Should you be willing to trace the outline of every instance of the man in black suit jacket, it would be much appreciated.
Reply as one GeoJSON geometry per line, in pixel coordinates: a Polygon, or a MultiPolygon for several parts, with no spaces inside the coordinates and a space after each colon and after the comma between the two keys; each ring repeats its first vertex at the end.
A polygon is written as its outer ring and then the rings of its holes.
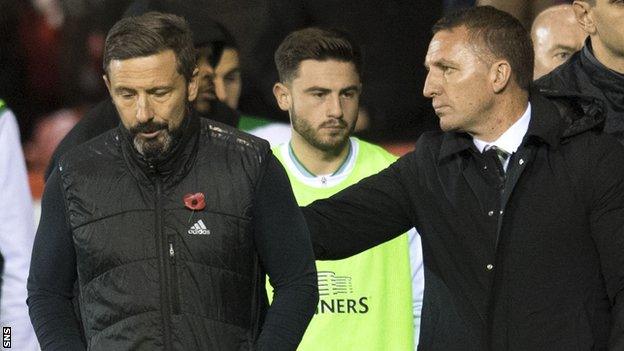
{"type": "Polygon", "coordinates": [[[431,99],[443,132],[424,133],[413,151],[385,170],[327,199],[314,202],[303,210],[312,234],[317,259],[335,259],[347,257],[390,239],[414,226],[422,236],[424,261],[431,273],[426,281],[419,350],[585,350],[624,349],[624,164],[624,149],[613,137],[597,132],[604,117],[598,109],[569,109],[567,105],[530,92],[533,69],[533,53],[529,35],[513,16],[490,7],[476,7],[450,14],[436,24],[425,62],[429,71],[423,90],[425,96],[431,99]]]}

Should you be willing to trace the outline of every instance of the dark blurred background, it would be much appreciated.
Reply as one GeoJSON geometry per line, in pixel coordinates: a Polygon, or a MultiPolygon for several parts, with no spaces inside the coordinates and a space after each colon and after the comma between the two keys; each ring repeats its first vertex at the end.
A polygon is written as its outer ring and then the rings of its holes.
{"type": "MultiPolygon", "coordinates": [[[[287,123],[287,115],[277,108],[271,90],[277,76],[273,61],[273,52],[288,32],[307,26],[333,27],[349,32],[362,47],[364,54],[364,90],[361,104],[369,119],[368,128],[361,134],[364,138],[384,144],[407,142],[412,144],[423,131],[437,128],[437,120],[427,100],[422,97],[422,87],[426,73],[422,64],[431,35],[430,27],[448,10],[475,5],[476,0],[266,0],[22,0],[0,0],[0,96],[15,113],[18,119],[29,167],[36,170],[62,137],[88,108],[108,96],[101,77],[103,73],[101,62],[104,39],[108,30],[123,14],[129,6],[146,6],[159,2],[200,9],[201,13],[220,23],[231,32],[239,46],[243,87],[238,110],[247,115],[287,123]]],[[[478,4],[490,4],[513,14],[529,27],[535,15],[548,6],[567,1],[545,0],[479,0],[478,4]]]]}

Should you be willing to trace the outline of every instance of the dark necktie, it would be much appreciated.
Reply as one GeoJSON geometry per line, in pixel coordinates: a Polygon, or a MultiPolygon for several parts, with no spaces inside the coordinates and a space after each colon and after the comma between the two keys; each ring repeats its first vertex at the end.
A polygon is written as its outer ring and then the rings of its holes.
{"type": "Polygon", "coordinates": [[[498,167],[501,174],[505,174],[505,169],[504,165],[510,155],[509,153],[495,146],[489,145],[485,147],[484,156],[489,157],[495,161],[498,167]]]}

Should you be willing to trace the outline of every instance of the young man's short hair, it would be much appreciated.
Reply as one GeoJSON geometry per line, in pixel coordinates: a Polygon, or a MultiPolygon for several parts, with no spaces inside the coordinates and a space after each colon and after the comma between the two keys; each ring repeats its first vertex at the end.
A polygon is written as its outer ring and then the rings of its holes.
{"type": "Polygon", "coordinates": [[[314,60],[323,61],[331,59],[341,61],[353,63],[357,72],[361,77],[362,57],[360,49],[349,37],[346,33],[331,29],[324,29],[311,27],[292,32],[282,42],[275,53],[274,57],[280,81],[287,82],[295,78],[301,62],[305,60],[314,60]]]}

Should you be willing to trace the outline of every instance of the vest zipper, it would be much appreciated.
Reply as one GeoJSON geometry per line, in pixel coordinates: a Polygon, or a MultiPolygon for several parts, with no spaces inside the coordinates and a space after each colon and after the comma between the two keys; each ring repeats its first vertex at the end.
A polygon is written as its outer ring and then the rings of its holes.
{"type": "Polygon", "coordinates": [[[163,215],[162,200],[162,192],[160,180],[156,178],[155,182],[156,188],[156,217],[157,245],[159,256],[159,267],[161,280],[160,284],[161,304],[161,311],[163,330],[163,334],[165,350],[172,350],[171,333],[171,320],[169,288],[168,269],[165,255],[168,255],[168,241],[166,237],[164,237],[162,219],[163,215]]]}
{"type": "Polygon", "coordinates": [[[169,258],[171,273],[170,285],[171,289],[171,293],[172,311],[173,314],[179,314],[180,312],[179,292],[178,287],[177,271],[176,266],[175,237],[171,234],[168,241],[169,247],[169,258]]]}

